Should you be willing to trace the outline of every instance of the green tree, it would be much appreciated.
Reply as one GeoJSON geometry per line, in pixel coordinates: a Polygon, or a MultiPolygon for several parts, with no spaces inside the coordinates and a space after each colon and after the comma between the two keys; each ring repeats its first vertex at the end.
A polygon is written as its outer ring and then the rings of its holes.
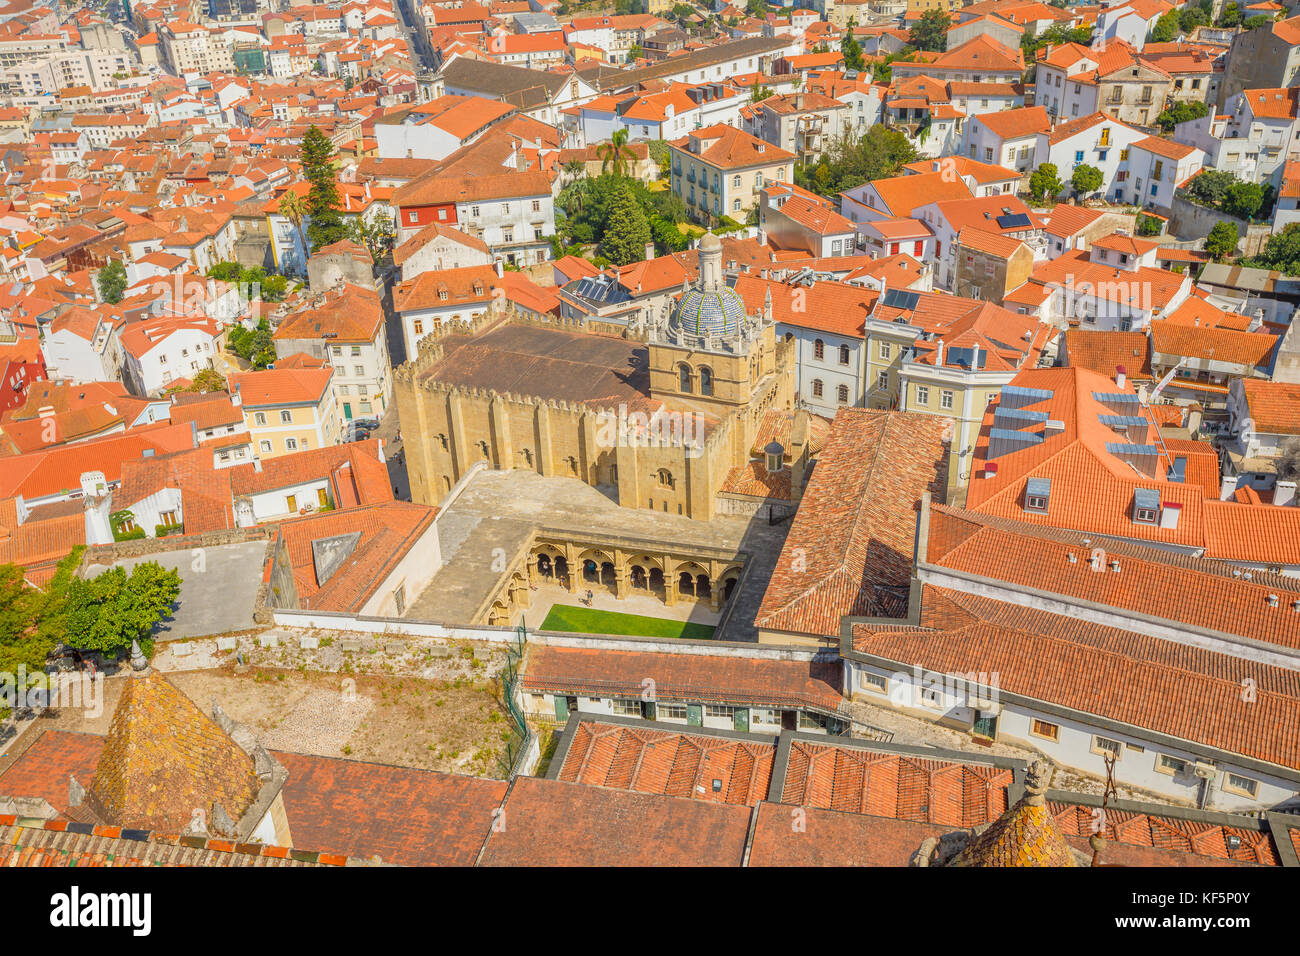
{"type": "Polygon", "coordinates": [[[204,393],[226,390],[227,385],[226,379],[214,369],[201,369],[192,379],[192,383],[188,389],[189,392],[204,393]]]}
{"type": "Polygon", "coordinates": [[[289,221],[297,233],[304,252],[304,259],[310,255],[310,245],[307,233],[304,228],[309,214],[307,202],[296,192],[288,191],[281,198],[278,204],[278,212],[289,221]]]}
{"type": "Polygon", "coordinates": [[[1211,255],[1215,261],[1220,261],[1235,252],[1239,238],[1239,232],[1235,223],[1224,220],[1217,223],[1210,232],[1205,242],[1205,251],[1211,255]]]}
{"type": "Polygon", "coordinates": [[[627,56],[627,61],[629,64],[633,63],[644,55],[644,51],[640,44],[634,43],[629,49],[627,56]]]}
{"type": "Polygon", "coordinates": [[[1268,26],[1273,22],[1273,18],[1262,14],[1249,17],[1244,21],[1242,25],[1245,30],[1253,30],[1268,26]]]}
{"type": "Polygon", "coordinates": [[[348,231],[340,213],[341,203],[334,166],[336,152],[334,146],[318,127],[311,125],[303,136],[300,156],[304,177],[311,184],[305,201],[309,218],[307,233],[313,248],[318,249],[347,237],[348,231]]]}
{"type": "Polygon", "coordinates": [[[628,164],[636,159],[636,153],[627,145],[628,139],[628,130],[624,128],[614,131],[609,142],[603,143],[597,147],[597,154],[602,163],[602,173],[612,170],[615,177],[622,177],[626,175],[628,164]]]}
{"type": "Polygon", "coordinates": [[[1086,196],[1099,190],[1103,183],[1103,175],[1100,169],[1087,164],[1081,164],[1074,169],[1071,178],[1071,184],[1076,194],[1086,196]]]}
{"type": "Polygon", "coordinates": [[[129,575],[123,567],[114,567],[92,579],[73,579],[68,590],[66,606],[66,643],[78,649],[93,650],[112,655],[129,649],[133,640],[146,640],[157,623],[168,616],[180,592],[181,580],[176,571],[163,569],[157,562],[142,562],[134,567],[129,575]]]}
{"type": "Polygon", "coordinates": [[[763,0],[748,0],[745,7],[745,10],[748,16],[753,18],[762,19],[766,17],[769,11],[768,4],[763,0]]]}
{"type": "Polygon", "coordinates": [[[918,160],[918,155],[912,143],[902,131],[878,125],[872,127],[861,137],[856,139],[846,133],[831,143],[827,151],[815,165],[795,167],[796,184],[826,196],[834,196],[843,191],[873,180],[899,175],[905,165],[918,160]]]}
{"type": "Polygon", "coordinates": [[[1053,199],[1062,191],[1063,187],[1058,168],[1055,164],[1045,162],[1038,167],[1030,177],[1029,190],[1031,197],[1037,200],[1046,201],[1053,199]]]}
{"type": "Polygon", "coordinates": [[[367,219],[362,213],[347,220],[349,236],[368,250],[375,265],[383,261],[394,246],[396,238],[392,219],[384,214],[377,212],[367,219]]]}
{"type": "Polygon", "coordinates": [[[101,300],[109,304],[119,304],[122,300],[128,283],[126,271],[122,263],[116,260],[111,260],[99,270],[97,277],[97,286],[101,300]]]}
{"type": "Polygon", "coordinates": [[[851,71],[862,71],[866,66],[861,47],[853,34],[852,30],[847,30],[841,42],[840,49],[844,59],[844,69],[851,71]]]}
{"type": "Polygon", "coordinates": [[[1152,237],[1160,235],[1163,231],[1163,221],[1157,217],[1145,214],[1139,214],[1136,223],[1138,235],[1144,237],[1152,237]]]}
{"type": "Polygon", "coordinates": [[[636,200],[631,189],[623,185],[616,193],[609,207],[608,224],[601,239],[600,248],[602,253],[610,262],[621,265],[645,260],[645,248],[652,238],[650,226],[643,208],[636,200]]]}
{"type": "Polygon", "coordinates": [[[0,565],[0,671],[15,675],[21,666],[32,675],[44,669],[49,653],[53,650],[54,642],[49,636],[39,634],[36,625],[41,603],[41,593],[25,585],[23,569],[15,564],[0,565]]]}
{"type": "Polygon", "coordinates": [[[1251,219],[1260,209],[1264,201],[1264,188],[1258,184],[1247,182],[1236,182],[1228,187],[1222,203],[1222,209],[1229,215],[1245,220],[1251,219]]]}
{"type": "Polygon", "coordinates": [[[1179,101],[1169,108],[1162,111],[1156,118],[1156,123],[1165,133],[1172,133],[1177,124],[1201,118],[1208,114],[1208,105],[1201,101],[1179,101]]]}
{"type": "Polygon", "coordinates": [[[1153,26],[1149,35],[1149,41],[1162,43],[1172,41],[1181,31],[1181,12],[1177,10],[1171,10],[1162,15],[1153,26]]]}
{"type": "Polygon", "coordinates": [[[774,91],[770,88],[764,86],[760,83],[756,83],[751,91],[750,101],[754,103],[760,102],[772,96],[774,91]]]}
{"type": "Polygon", "coordinates": [[[946,11],[934,9],[925,11],[918,22],[909,31],[909,45],[918,50],[933,52],[945,52],[947,43],[947,32],[951,24],[951,17],[946,11]]]}
{"type": "Polygon", "coordinates": [[[1224,5],[1218,21],[1216,25],[1223,28],[1230,28],[1240,26],[1242,19],[1242,14],[1239,6],[1237,2],[1229,2],[1224,5]]]}
{"type": "Polygon", "coordinates": [[[1280,271],[1291,276],[1300,275],[1300,223],[1290,223],[1284,227],[1282,231],[1274,234],[1270,237],[1263,251],[1254,260],[1243,260],[1242,265],[1280,271]]]}

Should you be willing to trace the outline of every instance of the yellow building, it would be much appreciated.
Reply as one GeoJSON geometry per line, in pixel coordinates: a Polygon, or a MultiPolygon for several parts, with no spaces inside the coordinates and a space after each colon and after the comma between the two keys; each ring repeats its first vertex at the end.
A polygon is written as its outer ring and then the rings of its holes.
{"type": "Polygon", "coordinates": [[[671,188],[687,205],[689,211],[699,219],[709,221],[725,216],[743,222],[750,209],[757,205],[761,188],[774,181],[793,182],[794,154],[723,123],[692,131],[681,139],[669,143],[671,158],[671,188]]]}
{"type": "Polygon", "coordinates": [[[592,333],[577,321],[529,318],[495,310],[468,324],[448,324],[423,339],[419,356],[395,372],[395,396],[401,417],[413,501],[437,505],[470,467],[482,460],[497,468],[529,469],[546,476],[573,476],[616,495],[620,505],[708,519],[720,511],[719,494],[736,488],[735,499],[766,497],[756,486],[777,488],[772,497],[796,497],[801,483],[794,471],[806,466],[807,424],[796,426],[797,416],[768,414],[792,409],[792,347],[777,341],[769,307],[762,315],[747,313],[742,299],[723,280],[721,242],[708,234],[700,243],[700,281],[658,315],[641,314],[623,336],[592,333]],[[762,427],[789,451],[774,465],[753,447],[762,427]]]}
{"type": "Polygon", "coordinates": [[[229,376],[229,386],[235,402],[240,406],[258,458],[267,459],[304,450],[337,444],[340,436],[340,419],[332,381],[334,369],[327,367],[278,368],[246,373],[234,373],[229,376]]]}

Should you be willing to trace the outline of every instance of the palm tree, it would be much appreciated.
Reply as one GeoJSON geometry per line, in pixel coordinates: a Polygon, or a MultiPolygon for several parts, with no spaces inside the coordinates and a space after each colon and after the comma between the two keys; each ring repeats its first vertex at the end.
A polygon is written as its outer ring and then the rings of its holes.
{"type": "Polygon", "coordinates": [[[304,261],[309,254],[309,243],[304,227],[304,223],[308,213],[307,207],[303,198],[295,192],[289,191],[282,196],[278,205],[278,212],[289,220],[297,232],[303,249],[304,261]]]}
{"type": "Polygon", "coordinates": [[[632,160],[636,158],[635,152],[627,146],[628,134],[626,129],[620,129],[613,133],[610,142],[600,145],[597,149],[597,155],[602,159],[602,173],[606,172],[612,166],[615,177],[621,177],[625,175],[628,160],[632,160]]]}
{"type": "Polygon", "coordinates": [[[586,165],[584,161],[580,159],[573,159],[563,163],[562,170],[567,177],[569,182],[573,182],[582,177],[585,173],[586,165]]]}

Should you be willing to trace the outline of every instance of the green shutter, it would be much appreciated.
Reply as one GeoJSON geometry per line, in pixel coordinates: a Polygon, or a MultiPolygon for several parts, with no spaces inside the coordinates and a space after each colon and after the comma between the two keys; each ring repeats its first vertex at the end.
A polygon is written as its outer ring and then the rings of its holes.
{"type": "Polygon", "coordinates": [[[566,722],[569,716],[568,704],[567,697],[556,695],[554,698],[554,703],[556,719],[561,722],[566,722]]]}
{"type": "Polygon", "coordinates": [[[687,716],[688,726],[702,726],[703,716],[703,709],[701,704],[687,704],[687,716]]]}
{"type": "Polygon", "coordinates": [[[737,731],[747,732],[749,730],[750,718],[750,712],[748,708],[736,708],[734,712],[734,729],[737,731]]]}

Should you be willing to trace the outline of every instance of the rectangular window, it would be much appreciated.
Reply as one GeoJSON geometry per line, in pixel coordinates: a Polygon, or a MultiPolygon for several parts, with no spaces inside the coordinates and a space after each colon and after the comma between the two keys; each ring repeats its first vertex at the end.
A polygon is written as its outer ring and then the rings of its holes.
{"type": "Polygon", "coordinates": [[[929,401],[929,391],[927,386],[917,386],[915,392],[916,400],[918,404],[924,405],[928,405],[929,401]]]}
{"type": "Polygon", "coordinates": [[[641,702],[638,700],[614,699],[612,702],[614,714],[620,716],[641,717],[641,702]]]}
{"type": "Polygon", "coordinates": [[[1173,757],[1164,754],[1160,754],[1156,763],[1156,771],[1170,775],[1180,775],[1187,773],[1187,765],[1186,761],[1173,757]]]}
{"type": "Polygon", "coordinates": [[[663,703],[656,703],[656,715],[657,719],[687,720],[687,708],[685,704],[663,703]]]}
{"type": "Polygon", "coordinates": [[[717,705],[705,705],[704,710],[706,717],[719,718],[734,719],[735,707],[731,706],[717,705]]]}
{"type": "Polygon", "coordinates": [[[880,358],[887,360],[891,358],[891,343],[885,341],[879,342],[879,349],[878,353],[880,358]]]}
{"type": "Polygon", "coordinates": [[[1034,718],[1031,722],[1031,726],[1030,731],[1031,735],[1055,742],[1059,740],[1059,725],[1034,718]]]}
{"type": "Polygon", "coordinates": [[[876,691],[882,693],[886,691],[887,687],[887,678],[883,676],[863,671],[860,674],[860,684],[863,689],[876,691]]]}
{"type": "Polygon", "coordinates": [[[881,371],[878,373],[877,384],[877,388],[888,391],[890,385],[889,371],[881,371]]]}
{"type": "Polygon", "coordinates": [[[954,393],[950,390],[941,390],[941,409],[950,410],[953,408],[954,400],[954,393]]]}
{"type": "Polygon", "coordinates": [[[1258,786],[1258,781],[1230,772],[1225,772],[1223,787],[1227,791],[1253,798],[1257,796],[1258,786]]]}
{"type": "Polygon", "coordinates": [[[265,413],[261,412],[256,412],[254,416],[255,425],[262,426],[267,425],[267,418],[265,413]]]}
{"type": "Polygon", "coordinates": [[[1121,755],[1122,749],[1122,745],[1120,741],[1109,738],[1099,735],[1094,735],[1091,748],[1092,752],[1103,756],[1110,755],[1118,759],[1121,755]]]}
{"type": "Polygon", "coordinates": [[[297,500],[296,495],[289,495],[286,499],[286,508],[288,512],[292,513],[297,510],[297,500]]]}
{"type": "Polygon", "coordinates": [[[272,443],[268,440],[261,440],[259,443],[259,448],[262,453],[270,453],[272,450],[272,443]]]}
{"type": "Polygon", "coordinates": [[[1075,163],[1078,164],[1082,163],[1084,159],[1084,152],[1081,150],[1075,152],[1075,163]]]}
{"type": "Polygon", "coordinates": [[[282,410],[280,413],[280,422],[283,424],[292,424],[292,412],[289,410],[282,410]]]}

